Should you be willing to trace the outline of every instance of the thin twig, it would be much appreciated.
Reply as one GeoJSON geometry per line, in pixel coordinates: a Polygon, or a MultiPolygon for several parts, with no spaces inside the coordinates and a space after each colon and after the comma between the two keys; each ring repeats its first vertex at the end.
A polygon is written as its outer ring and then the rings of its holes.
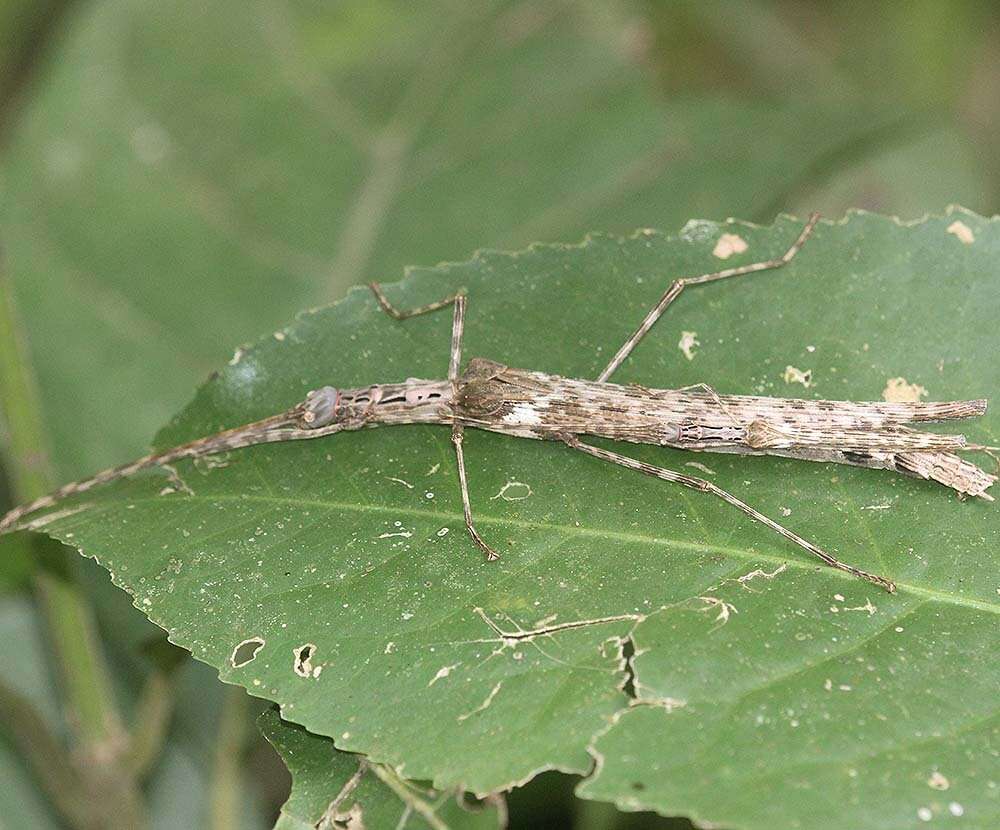
{"type": "Polygon", "coordinates": [[[437,814],[434,808],[418,796],[402,782],[398,775],[387,767],[380,764],[371,764],[369,769],[408,806],[417,813],[435,830],[448,830],[448,826],[437,814]]]}

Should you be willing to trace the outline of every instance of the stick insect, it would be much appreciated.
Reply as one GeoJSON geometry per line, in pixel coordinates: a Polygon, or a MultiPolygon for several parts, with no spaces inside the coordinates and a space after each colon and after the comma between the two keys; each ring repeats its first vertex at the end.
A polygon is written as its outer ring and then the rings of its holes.
{"type": "Polygon", "coordinates": [[[595,380],[572,379],[541,372],[518,369],[485,358],[474,358],[461,370],[462,340],[468,300],[462,292],[418,308],[403,310],[394,307],[377,282],[370,285],[376,300],[387,314],[400,321],[453,305],[453,323],[447,380],[411,380],[347,389],[324,385],[284,412],[140,458],[73,483],[9,512],[0,521],[0,534],[33,523],[21,519],[68,497],[156,466],[258,444],[323,437],[342,431],[382,425],[423,423],[449,426],[455,451],[464,522],[471,539],[489,561],[499,556],[476,529],[468,486],[463,445],[465,428],[483,429],[518,437],[559,441],[577,452],[720,498],[830,566],[894,592],[894,582],[844,562],[709,481],[644,462],[584,441],[581,436],[699,451],[778,456],[891,470],[938,482],[960,493],[993,501],[987,490],[997,478],[957,455],[957,451],[992,449],[967,443],[964,436],[922,432],[907,426],[914,423],[963,419],[984,414],[986,400],[902,403],[836,401],[721,395],[705,383],[673,390],[611,383],[609,379],[686,287],[783,267],[793,259],[808,239],[819,217],[813,213],[793,244],[778,258],[674,280],[595,380]]]}

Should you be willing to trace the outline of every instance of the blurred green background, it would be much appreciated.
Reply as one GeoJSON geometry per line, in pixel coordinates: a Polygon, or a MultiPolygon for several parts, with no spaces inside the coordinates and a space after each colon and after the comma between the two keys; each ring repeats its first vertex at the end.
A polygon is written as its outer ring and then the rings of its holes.
{"type": "MultiPolygon", "coordinates": [[[[405,265],[466,258],[479,246],[518,248],[536,241],[577,242],[588,231],[679,230],[689,218],[741,218],[768,224],[779,213],[819,210],[834,219],[853,206],[914,219],[956,203],[992,215],[1000,202],[1000,4],[983,0],[914,0],[865,4],[846,0],[756,0],[428,2],[292,0],[0,0],[0,252],[14,292],[41,403],[53,476],[66,480],[137,455],[212,369],[224,363],[238,345],[284,325],[297,310],[335,300],[358,281],[401,279],[405,265]]],[[[72,567],[93,598],[126,702],[142,669],[139,645],[160,636],[90,564],[74,558],[72,567]]],[[[203,769],[213,756],[205,706],[181,708],[153,804],[182,803],[197,815],[203,769]]],[[[558,825],[606,829],[625,821],[599,805],[572,806],[566,783],[549,774],[514,799],[515,814],[558,825]]],[[[0,639],[41,637],[16,586],[32,563],[11,557],[0,566],[0,639]]],[[[248,786],[263,796],[243,826],[263,826],[281,797],[274,771],[248,736],[248,786]]],[[[35,811],[18,826],[51,826],[29,782],[0,748],[0,762],[20,783],[0,796],[0,807],[35,811]]],[[[193,664],[184,682],[219,708],[225,702],[211,672],[193,664]]],[[[40,645],[24,691],[42,698],[51,684],[40,645]]],[[[191,814],[163,809],[161,827],[192,825],[191,814]]]]}

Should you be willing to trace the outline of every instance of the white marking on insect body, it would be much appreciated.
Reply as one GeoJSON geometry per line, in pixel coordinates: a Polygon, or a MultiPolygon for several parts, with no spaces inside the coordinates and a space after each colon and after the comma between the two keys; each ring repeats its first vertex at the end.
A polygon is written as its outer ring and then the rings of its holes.
{"type": "Polygon", "coordinates": [[[530,426],[539,425],[543,422],[537,411],[536,406],[530,403],[518,403],[513,406],[510,412],[503,417],[503,422],[507,424],[525,426],[530,426]]]}

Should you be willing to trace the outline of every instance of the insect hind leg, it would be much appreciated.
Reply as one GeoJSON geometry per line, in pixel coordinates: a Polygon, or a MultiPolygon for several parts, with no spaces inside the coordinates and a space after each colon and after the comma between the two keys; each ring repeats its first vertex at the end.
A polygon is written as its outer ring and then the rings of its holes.
{"type": "Polygon", "coordinates": [[[568,446],[597,458],[629,468],[660,479],[714,495],[740,510],[754,520],[768,527],[823,561],[826,565],[865,580],[892,593],[897,589],[891,580],[865,571],[837,559],[817,546],[766,516],[731,494],[706,480],[659,467],[582,442],[576,436],[567,434],[561,437],[568,446]]]}
{"type": "Polygon", "coordinates": [[[619,349],[609,363],[597,378],[598,382],[605,382],[624,361],[657,321],[667,308],[681,293],[686,286],[710,282],[778,268],[790,262],[808,239],[819,219],[819,213],[813,213],[792,245],[780,256],[772,259],[691,277],[675,279],[657,302],[648,312],[638,327],[619,349]]]}

